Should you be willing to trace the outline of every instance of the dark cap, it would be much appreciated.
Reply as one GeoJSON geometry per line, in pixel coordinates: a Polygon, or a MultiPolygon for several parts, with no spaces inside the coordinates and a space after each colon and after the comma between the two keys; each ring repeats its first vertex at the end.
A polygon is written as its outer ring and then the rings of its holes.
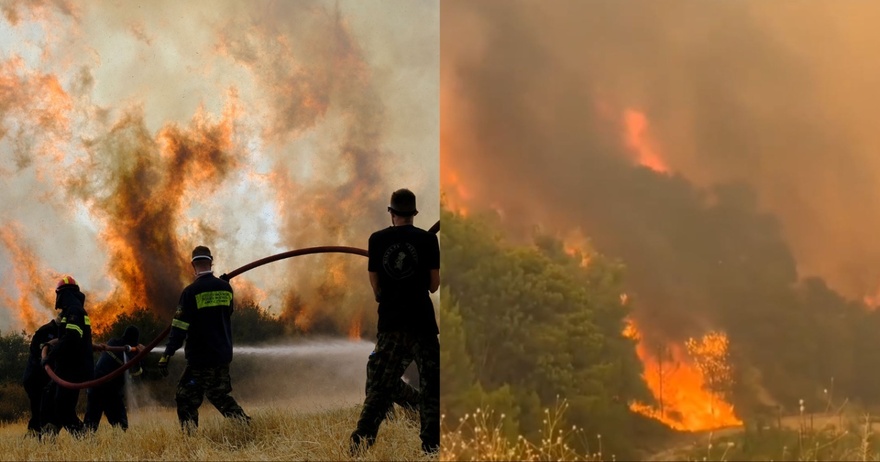
{"type": "Polygon", "coordinates": [[[125,330],[123,336],[123,340],[127,345],[132,346],[137,346],[139,341],[139,331],[137,327],[133,326],[128,326],[125,330]]]}
{"type": "Polygon", "coordinates": [[[209,248],[205,246],[196,246],[192,252],[192,257],[191,261],[194,261],[198,259],[206,259],[212,261],[213,259],[209,248]]]}
{"type": "Polygon", "coordinates": [[[407,189],[399,189],[392,193],[388,210],[400,216],[412,216],[418,213],[416,206],[416,198],[413,192],[407,189]]]}

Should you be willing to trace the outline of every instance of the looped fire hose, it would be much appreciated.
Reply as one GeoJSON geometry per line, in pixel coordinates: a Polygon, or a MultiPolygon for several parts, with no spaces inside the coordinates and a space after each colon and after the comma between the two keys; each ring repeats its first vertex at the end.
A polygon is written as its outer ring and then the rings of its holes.
{"type": "MultiPolygon", "coordinates": [[[[65,388],[79,390],[99,386],[117,377],[136,364],[163,340],[172,330],[170,325],[144,348],[139,350],[137,354],[111,373],[94,380],[76,383],[66,381],[55,374],[50,365],[46,364],[44,368],[51,379],[65,388]]],[[[304,255],[322,253],[344,253],[364,256],[368,256],[367,250],[358,248],[342,246],[319,246],[293,250],[266,257],[243,266],[225,274],[227,280],[257,267],[280,260],[304,255]]],[[[439,219],[428,231],[434,234],[438,233],[440,228],[439,219]]],[[[109,351],[126,351],[124,347],[111,347],[104,345],[109,351]]]]}

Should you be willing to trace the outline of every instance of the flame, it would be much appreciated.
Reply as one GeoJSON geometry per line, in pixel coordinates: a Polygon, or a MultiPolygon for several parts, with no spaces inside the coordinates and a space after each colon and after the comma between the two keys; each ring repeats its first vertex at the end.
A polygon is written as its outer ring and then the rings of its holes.
{"type": "Polygon", "coordinates": [[[590,244],[587,238],[579,228],[578,228],[571,231],[562,239],[564,251],[570,256],[581,259],[580,265],[585,268],[589,263],[591,257],[590,244]]]}
{"type": "Polygon", "coordinates": [[[878,292],[872,295],[865,295],[863,298],[863,302],[869,310],[874,310],[880,307],[880,289],[878,292]]]}
{"type": "Polygon", "coordinates": [[[669,169],[657,150],[655,149],[653,140],[649,136],[647,132],[648,126],[647,118],[644,113],[633,109],[625,109],[623,118],[625,131],[625,145],[636,154],[638,164],[660,173],[668,173],[669,169]]]}
{"type": "Polygon", "coordinates": [[[362,321],[360,317],[354,319],[348,332],[348,337],[352,340],[360,340],[361,336],[362,321]]]}
{"type": "Polygon", "coordinates": [[[709,333],[700,340],[690,339],[688,345],[692,348],[672,343],[659,346],[650,352],[638,328],[632,320],[628,320],[623,332],[624,335],[637,341],[637,353],[645,369],[643,377],[657,402],[657,407],[635,402],[630,403],[630,409],[660,421],[675,429],[683,431],[700,431],[742,425],[742,421],[736,416],[733,406],[708,389],[706,376],[688,351],[704,354],[713,357],[725,357],[727,349],[727,337],[722,333],[709,333]]]}
{"type": "Polygon", "coordinates": [[[46,286],[46,276],[39,268],[40,263],[35,257],[33,250],[26,244],[21,232],[20,227],[17,223],[6,223],[4,227],[0,227],[0,239],[11,255],[15,269],[14,273],[15,285],[18,291],[17,297],[7,293],[4,289],[0,289],[0,297],[6,306],[15,307],[15,311],[21,321],[28,330],[34,330],[50,318],[51,314],[48,308],[54,305],[53,286],[46,286]],[[45,315],[41,316],[40,311],[33,303],[29,296],[35,295],[44,309],[42,310],[45,315]],[[42,290],[32,290],[39,286],[42,290]]]}

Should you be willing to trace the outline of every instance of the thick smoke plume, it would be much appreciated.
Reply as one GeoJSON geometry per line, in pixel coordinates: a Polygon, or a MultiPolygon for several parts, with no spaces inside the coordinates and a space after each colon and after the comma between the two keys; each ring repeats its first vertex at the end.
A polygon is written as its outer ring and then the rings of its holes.
{"type": "MultiPolygon", "coordinates": [[[[557,221],[585,209],[580,202],[593,200],[610,208],[627,194],[651,194],[650,180],[640,181],[639,192],[628,186],[647,174],[614,172],[613,165],[633,156],[625,141],[627,110],[645,114],[649,134],[669,169],[694,187],[710,188],[718,183],[739,182],[755,192],[756,207],[777,217],[786,245],[791,248],[799,275],[821,277],[847,296],[858,299],[875,294],[880,286],[880,242],[872,237],[880,219],[880,192],[875,188],[880,170],[875,152],[880,145],[873,121],[880,94],[873,84],[880,70],[872,53],[880,37],[873,26],[880,15],[880,8],[869,2],[705,2],[687,0],[634,5],[611,1],[575,3],[444,2],[443,23],[456,33],[442,35],[444,105],[444,159],[470,193],[486,204],[504,204],[505,210],[553,211],[552,216],[532,215],[557,221]],[[528,194],[514,194],[517,184],[531,184],[528,194]]],[[[655,217],[645,222],[647,239],[667,218],[655,217]]],[[[617,207],[620,220],[628,212],[617,207]]]]}
{"type": "Polygon", "coordinates": [[[626,260],[642,322],[666,336],[681,339],[725,322],[736,310],[769,310],[800,277],[818,276],[848,298],[860,301],[880,289],[880,242],[872,237],[880,219],[880,165],[874,152],[880,145],[872,120],[880,94],[872,84],[880,70],[872,52],[880,38],[873,25],[880,14],[878,6],[864,2],[638,2],[599,1],[578,3],[444,1],[441,14],[445,30],[457,31],[442,36],[442,176],[449,204],[457,208],[496,208],[513,228],[518,222],[526,233],[535,222],[560,233],[581,229],[601,251],[626,260]],[[730,298],[751,291],[754,299],[730,298]]]}
{"type": "MultiPolygon", "coordinates": [[[[173,2],[152,2],[148,8],[115,3],[3,2],[0,29],[0,171],[2,185],[0,271],[10,283],[0,289],[4,312],[0,328],[33,328],[52,316],[54,277],[70,273],[80,281],[97,331],[118,315],[142,305],[169,319],[181,289],[192,277],[188,254],[195,245],[208,244],[214,254],[217,275],[269,255],[296,248],[324,245],[365,247],[368,234],[386,224],[385,202],[393,189],[408,187],[416,191],[426,228],[439,218],[438,123],[439,9],[431,4],[365,4],[358,2],[258,2],[179,5],[173,2]]],[[[290,321],[291,331],[366,335],[375,328],[375,312],[361,256],[306,256],[255,270],[232,280],[239,296],[253,299],[290,321]]]]}

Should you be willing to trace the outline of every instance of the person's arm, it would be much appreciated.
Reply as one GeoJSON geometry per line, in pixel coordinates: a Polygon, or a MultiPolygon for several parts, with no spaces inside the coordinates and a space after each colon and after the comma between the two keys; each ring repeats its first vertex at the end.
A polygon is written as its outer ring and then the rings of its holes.
{"type": "Polygon", "coordinates": [[[379,303],[381,298],[381,289],[379,281],[379,276],[378,272],[381,267],[381,257],[378,253],[377,245],[373,242],[375,234],[370,236],[368,243],[368,266],[369,278],[376,302],[379,303]]]}
{"type": "Polygon", "coordinates": [[[439,289],[440,281],[440,273],[439,269],[432,269],[430,272],[430,288],[429,286],[430,293],[435,293],[439,289]]]}
{"type": "Polygon", "coordinates": [[[379,277],[378,273],[374,271],[369,271],[369,278],[374,295],[376,302],[380,302],[381,289],[379,285],[379,277]]]}
{"type": "Polygon", "coordinates": [[[436,235],[433,235],[429,242],[430,242],[429,264],[430,274],[429,289],[430,293],[434,293],[439,289],[440,281],[440,256],[439,241],[436,235]]]}
{"type": "Polygon", "coordinates": [[[182,346],[187,336],[190,323],[192,317],[189,311],[185,307],[186,290],[181,295],[178,306],[172,321],[172,326],[168,342],[164,351],[164,355],[170,357],[182,346]]]}

